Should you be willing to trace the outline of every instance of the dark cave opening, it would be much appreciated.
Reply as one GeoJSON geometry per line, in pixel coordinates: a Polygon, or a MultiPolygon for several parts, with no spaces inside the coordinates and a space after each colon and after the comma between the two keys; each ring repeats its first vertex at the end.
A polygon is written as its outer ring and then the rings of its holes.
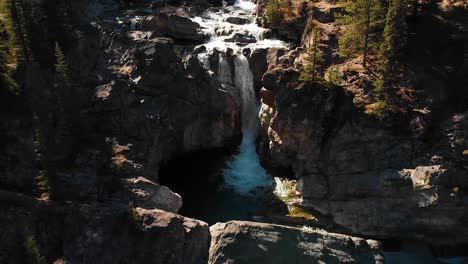
{"type": "Polygon", "coordinates": [[[183,200],[183,205],[179,213],[185,216],[202,220],[211,225],[217,222],[224,222],[232,220],[243,220],[254,221],[264,214],[268,209],[272,195],[272,190],[267,188],[258,190],[252,195],[247,196],[238,194],[234,190],[224,187],[223,173],[227,163],[232,157],[232,152],[226,149],[212,149],[201,151],[193,152],[177,156],[166,162],[161,168],[159,174],[159,183],[168,187],[173,191],[181,195],[183,200]]]}

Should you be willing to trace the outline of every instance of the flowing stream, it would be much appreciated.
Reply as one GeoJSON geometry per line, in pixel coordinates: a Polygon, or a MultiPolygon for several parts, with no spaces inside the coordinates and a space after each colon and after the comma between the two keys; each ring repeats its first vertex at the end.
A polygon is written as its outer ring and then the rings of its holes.
{"type": "Polygon", "coordinates": [[[255,14],[256,5],[249,1],[239,0],[232,6],[228,6],[216,11],[209,11],[199,17],[193,18],[194,21],[200,24],[204,33],[210,39],[204,45],[205,51],[197,56],[207,69],[217,73],[218,79],[225,85],[234,86],[240,94],[242,111],[242,132],[243,136],[239,151],[227,165],[224,171],[224,187],[229,188],[242,195],[249,195],[258,188],[271,186],[273,182],[271,178],[260,164],[260,159],[257,153],[255,144],[260,126],[258,116],[258,101],[255,97],[254,81],[248,60],[243,53],[244,50],[252,51],[259,48],[283,47],[287,46],[282,40],[268,39],[264,37],[265,29],[257,26],[255,14]],[[218,53],[218,69],[212,69],[210,63],[210,57],[213,56],[215,49],[218,53]],[[227,55],[228,50],[232,53],[234,70],[228,60],[227,55]]]}
{"type": "Polygon", "coordinates": [[[238,150],[234,156],[227,153],[198,153],[174,160],[160,171],[160,183],[169,186],[175,191],[181,194],[184,200],[180,213],[187,216],[203,220],[211,224],[233,220],[265,220],[261,216],[268,215],[268,211],[274,209],[273,179],[260,164],[260,159],[256,150],[256,142],[260,127],[258,114],[259,108],[259,101],[255,94],[254,78],[249,65],[248,56],[257,49],[287,46],[283,41],[265,38],[264,34],[267,30],[256,25],[256,5],[249,1],[239,0],[232,6],[227,6],[209,9],[192,20],[200,24],[208,42],[194,49],[199,51],[196,56],[203,63],[204,67],[216,76],[225,88],[229,86],[227,90],[237,92],[241,109],[243,138],[238,150]]]}
{"type": "Polygon", "coordinates": [[[248,195],[259,188],[272,186],[272,179],[261,165],[259,157],[256,151],[256,141],[259,129],[258,106],[258,101],[255,96],[254,81],[248,60],[242,52],[246,49],[252,51],[258,48],[285,47],[285,43],[279,40],[264,38],[265,29],[257,26],[255,14],[256,5],[249,1],[239,0],[232,6],[226,7],[216,12],[209,12],[199,17],[194,17],[194,21],[200,24],[205,34],[209,37],[209,41],[204,44],[206,51],[197,55],[206,68],[211,69],[209,61],[215,50],[219,53],[218,69],[216,71],[219,80],[225,85],[234,86],[240,93],[242,113],[242,128],[243,138],[238,152],[228,164],[224,172],[224,186],[242,195],[248,195]],[[228,49],[232,52],[234,71],[231,70],[232,65],[228,62],[227,53],[228,49]]]}
{"type": "Polygon", "coordinates": [[[243,139],[240,148],[240,153],[236,155],[224,173],[224,177],[226,186],[232,188],[241,194],[247,194],[251,191],[259,187],[263,187],[272,186],[271,178],[260,164],[260,160],[256,150],[256,141],[258,134],[259,127],[258,110],[256,106],[256,101],[252,74],[249,68],[249,63],[244,55],[240,54],[235,57],[235,87],[240,90],[242,102],[242,127],[243,139]]]}

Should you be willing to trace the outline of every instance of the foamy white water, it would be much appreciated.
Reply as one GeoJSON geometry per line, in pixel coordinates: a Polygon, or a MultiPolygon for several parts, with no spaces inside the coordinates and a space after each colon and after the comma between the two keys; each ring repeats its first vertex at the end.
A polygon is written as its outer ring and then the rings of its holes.
{"type": "Polygon", "coordinates": [[[225,56],[225,54],[221,53],[219,55],[218,74],[218,78],[220,82],[224,84],[231,85],[232,87],[232,75],[230,67],[228,62],[225,56]]]}
{"type": "Polygon", "coordinates": [[[204,34],[210,38],[204,45],[207,51],[197,54],[198,58],[204,65],[208,69],[215,71],[219,80],[224,84],[234,86],[240,92],[242,112],[242,129],[243,137],[239,152],[228,165],[224,172],[225,186],[234,190],[240,194],[246,195],[258,188],[272,186],[272,180],[260,163],[260,159],[256,150],[256,141],[260,127],[258,115],[257,98],[256,100],[253,77],[248,60],[242,53],[243,48],[253,50],[260,48],[287,47],[283,41],[275,39],[264,39],[264,33],[267,29],[259,27],[255,22],[256,4],[250,1],[239,0],[232,6],[225,7],[219,10],[209,10],[201,16],[192,19],[201,26],[204,34]],[[215,50],[219,50],[218,69],[211,69],[210,60],[215,50]],[[234,77],[232,73],[231,66],[226,57],[226,52],[230,48],[234,57],[234,77]],[[226,22],[232,17],[243,19],[246,23],[237,24],[226,22]],[[234,38],[240,36],[249,39],[248,43],[236,43],[234,38]]]}
{"type": "Polygon", "coordinates": [[[257,188],[271,186],[272,180],[260,163],[260,159],[256,150],[256,146],[255,142],[258,136],[259,126],[258,110],[256,104],[253,78],[247,58],[244,55],[240,54],[235,57],[235,87],[240,90],[242,102],[242,129],[243,137],[239,152],[230,163],[224,173],[225,182],[226,186],[232,188],[241,194],[247,194],[257,188]]]}
{"type": "Polygon", "coordinates": [[[250,11],[254,12],[256,8],[256,4],[250,1],[238,0],[235,4],[234,6],[236,6],[246,11],[250,11]]]}
{"type": "Polygon", "coordinates": [[[194,17],[192,20],[200,25],[203,33],[210,39],[202,46],[205,46],[207,51],[204,53],[198,55],[199,59],[203,61],[202,54],[211,54],[214,49],[225,52],[228,48],[234,51],[238,51],[245,48],[251,49],[266,48],[270,48],[274,47],[279,48],[288,46],[285,42],[277,39],[266,39],[262,36],[267,29],[260,27],[256,24],[256,4],[250,1],[238,0],[233,6],[229,6],[218,10],[209,10],[201,16],[194,17]],[[242,43],[242,46],[231,40],[236,34],[249,35],[257,40],[253,43],[242,43]],[[248,20],[249,22],[245,24],[234,24],[226,21],[229,17],[237,17],[248,20]]]}
{"type": "Polygon", "coordinates": [[[288,190],[284,185],[280,178],[276,177],[274,178],[275,182],[275,187],[274,194],[279,197],[283,198],[288,196],[289,191],[288,190]]]}

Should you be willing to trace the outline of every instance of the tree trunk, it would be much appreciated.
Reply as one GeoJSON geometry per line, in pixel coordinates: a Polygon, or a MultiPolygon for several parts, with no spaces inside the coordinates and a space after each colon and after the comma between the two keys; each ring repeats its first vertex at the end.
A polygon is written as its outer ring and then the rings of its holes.
{"type": "Polygon", "coordinates": [[[363,63],[363,67],[366,67],[367,63],[368,49],[369,41],[370,27],[371,5],[370,0],[367,0],[366,3],[366,11],[365,9],[366,15],[366,26],[364,42],[364,46],[363,63]]]}
{"type": "Polygon", "coordinates": [[[315,72],[316,70],[316,66],[317,48],[318,44],[317,43],[317,39],[316,32],[314,32],[313,43],[313,50],[312,67],[312,81],[314,84],[315,80],[316,74],[315,72]]]}

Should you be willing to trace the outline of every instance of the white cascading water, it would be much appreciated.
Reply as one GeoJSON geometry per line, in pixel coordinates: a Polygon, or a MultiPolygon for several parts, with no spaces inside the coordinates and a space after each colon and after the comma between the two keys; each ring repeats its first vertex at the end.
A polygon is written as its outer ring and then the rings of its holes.
{"type": "Polygon", "coordinates": [[[239,152],[228,165],[224,172],[225,186],[232,189],[238,193],[244,195],[250,194],[254,190],[261,187],[271,186],[273,182],[271,178],[260,164],[260,160],[256,148],[256,141],[259,130],[259,123],[257,101],[255,97],[254,83],[248,60],[242,53],[242,49],[248,49],[253,52],[257,48],[286,47],[285,43],[279,40],[263,38],[263,33],[266,29],[258,26],[255,21],[255,14],[256,4],[247,0],[239,0],[232,6],[228,6],[222,9],[214,9],[206,12],[201,16],[191,19],[200,25],[205,35],[209,36],[209,41],[203,44],[205,51],[196,55],[207,69],[211,69],[210,58],[216,49],[219,53],[219,60],[217,72],[217,76],[221,83],[235,87],[240,92],[242,111],[242,129],[243,137],[239,152]],[[238,34],[255,38],[255,42],[239,44],[230,40],[238,34]],[[241,17],[251,22],[245,24],[235,24],[225,21],[230,17],[241,17]],[[230,48],[234,57],[234,77],[232,74],[231,67],[226,57],[226,52],[230,48]]]}
{"type": "Polygon", "coordinates": [[[258,125],[258,120],[256,108],[256,101],[254,87],[253,76],[250,70],[249,64],[247,58],[241,54],[237,54],[234,61],[235,69],[235,87],[240,91],[242,106],[242,120],[243,144],[247,144],[252,143],[249,141],[255,140],[258,125]]]}
{"type": "Polygon", "coordinates": [[[255,189],[261,187],[271,186],[272,180],[263,167],[261,166],[255,143],[258,135],[259,127],[258,111],[256,105],[253,77],[249,67],[248,59],[244,55],[240,54],[235,57],[235,87],[240,91],[242,102],[242,129],[243,137],[239,152],[230,163],[224,173],[225,182],[226,186],[232,188],[240,194],[246,194],[255,189]]]}
{"type": "Polygon", "coordinates": [[[219,54],[218,74],[218,78],[221,83],[233,86],[232,81],[232,75],[230,67],[228,62],[224,54],[222,53],[219,54]]]}
{"type": "Polygon", "coordinates": [[[277,177],[274,178],[275,182],[275,187],[274,194],[279,197],[283,198],[288,196],[289,192],[289,191],[283,183],[281,179],[277,177]]]}

